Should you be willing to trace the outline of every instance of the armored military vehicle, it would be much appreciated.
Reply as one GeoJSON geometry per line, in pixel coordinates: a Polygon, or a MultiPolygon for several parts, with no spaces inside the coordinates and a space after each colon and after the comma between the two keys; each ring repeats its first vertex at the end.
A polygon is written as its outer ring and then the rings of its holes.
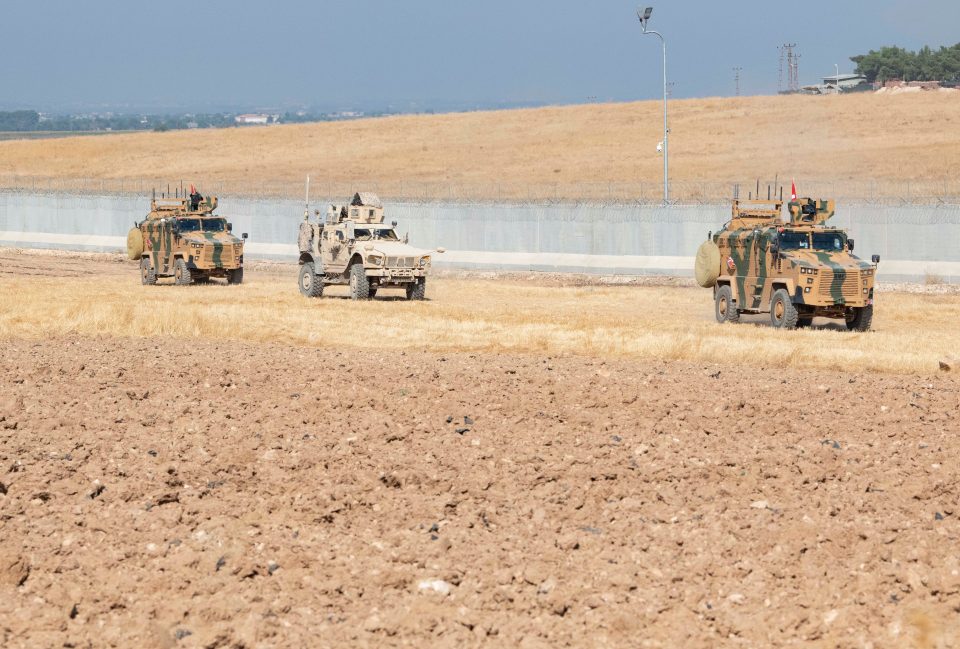
{"type": "Polygon", "coordinates": [[[782,201],[733,200],[732,219],[716,234],[711,233],[698,250],[695,271],[699,286],[713,289],[716,319],[720,322],[736,322],[742,313],[769,313],[773,327],[788,329],[810,325],[814,317],[843,318],[848,329],[862,331],[870,330],[873,316],[875,274],[880,258],[874,255],[870,264],[853,255],[854,241],[841,229],[827,226],[827,222],[835,213],[834,201],[803,198],[788,203],[789,223],[782,220],[782,201]]]}
{"type": "Polygon", "coordinates": [[[244,245],[247,233],[238,238],[232,234],[232,224],[213,213],[217,206],[217,197],[204,198],[195,192],[188,198],[152,198],[150,214],[129,232],[127,242],[129,259],[140,261],[142,284],[156,285],[158,278],[173,277],[177,285],[209,282],[211,278],[225,278],[228,284],[240,284],[243,280],[244,245]]]}
{"type": "MultiPolygon", "coordinates": [[[[422,300],[425,296],[426,279],[431,267],[431,251],[421,250],[408,245],[406,237],[400,238],[396,232],[396,222],[384,224],[384,208],[379,198],[373,193],[356,193],[349,205],[331,205],[327,211],[325,222],[309,220],[309,208],[301,225],[298,240],[300,255],[299,290],[306,297],[321,297],[326,285],[349,285],[351,297],[356,300],[373,298],[381,288],[403,288],[409,300],[422,300]]],[[[318,209],[314,216],[321,216],[318,209]]]]}

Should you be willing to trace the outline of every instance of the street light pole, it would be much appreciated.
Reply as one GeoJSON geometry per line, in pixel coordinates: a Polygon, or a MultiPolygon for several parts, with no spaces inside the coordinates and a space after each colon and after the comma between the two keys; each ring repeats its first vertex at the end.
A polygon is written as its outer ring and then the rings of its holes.
{"type": "Polygon", "coordinates": [[[644,34],[649,34],[657,36],[661,40],[663,56],[663,114],[664,120],[663,133],[663,147],[664,169],[663,175],[664,205],[669,205],[669,131],[668,122],[667,83],[666,50],[665,39],[659,32],[647,29],[647,23],[652,13],[653,7],[648,7],[637,12],[642,28],[644,34]]]}

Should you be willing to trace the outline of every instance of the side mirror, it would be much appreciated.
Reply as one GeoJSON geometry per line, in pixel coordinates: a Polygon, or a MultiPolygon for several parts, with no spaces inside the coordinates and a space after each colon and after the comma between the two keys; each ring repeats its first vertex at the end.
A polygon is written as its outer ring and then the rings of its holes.
{"type": "Polygon", "coordinates": [[[226,225],[227,230],[228,232],[232,232],[233,226],[233,224],[229,222],[226,225]]]}
{"type": "Polygon", "coordinates": [[[854,239],[848,239],[847,241],[848,247],[849,252],[853,252],[855,247],[855,243],[854,239]]]}
{"type": "Polygon", "coordinates": [[[394,219],[391,223],[392,227],[396,228],[398,224],[399,223],[395,220],[394,219]]]}
{"type": "Polygon", "coordinates": [[[403,242],[404,244],[408,244],[409,242],[409,233],[405,233],[405,234],[403,238],[403,242]]]}
{"type": "Polygon", "coordinates": [[[873,254],[871,259],[873,264],[879,264],[880,260],[880,256],[875,254],[874,256],[873,254]]]}
{"type": "Polygon", "coordinates": [[[248,237],[248,233],[245,232],[241,235],[244,240],[246,240],[248,237]]]}

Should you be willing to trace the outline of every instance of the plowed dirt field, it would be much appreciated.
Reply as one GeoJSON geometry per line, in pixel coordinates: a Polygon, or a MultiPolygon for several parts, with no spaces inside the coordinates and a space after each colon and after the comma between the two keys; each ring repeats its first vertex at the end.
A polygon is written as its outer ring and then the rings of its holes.
{"type": "Polygon", "coordinates": [[[959,383],[953,374],[886,374],[636,358],[621,360],[574,355],[381,349],[375,340],[353,349],[242,341],[67,334],[0,339],[0,645],[5,647],[542,646],[756,647],[789,645],[858,647],[955,646],[960,632],[959,383]]]}

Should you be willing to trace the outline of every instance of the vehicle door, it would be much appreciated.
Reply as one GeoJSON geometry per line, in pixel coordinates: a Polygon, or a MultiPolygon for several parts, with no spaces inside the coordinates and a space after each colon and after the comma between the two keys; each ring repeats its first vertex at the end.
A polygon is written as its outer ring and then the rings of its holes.
{"type": "Polygon", "coordinates": [[[161,221],[160,237],[161,259],[162,272],[165,274],[172,272],[173,260],[172,248],[173,246],[173,236],[174,222],[168,218],[161,221]]]}
{"type": "Polygon", "coordinates": [[[753,286],[753,307],[758,309],[772,298],[772,277],[771,238],[777,236],[776,230],[759,230],[754,232],[754,237],[751,255],[752,255],[751,267],[754,271],[756,276],[752,278],[753,286]]]}
{"type": "Polygon", "coordinates": [[[323,234],[323,253],[322,258],[324,267],[332,272],[338,272],[342,271],[345,265],[347,243],[345,238],[345,234],[342,228],[325,228],[323,234]]]}

